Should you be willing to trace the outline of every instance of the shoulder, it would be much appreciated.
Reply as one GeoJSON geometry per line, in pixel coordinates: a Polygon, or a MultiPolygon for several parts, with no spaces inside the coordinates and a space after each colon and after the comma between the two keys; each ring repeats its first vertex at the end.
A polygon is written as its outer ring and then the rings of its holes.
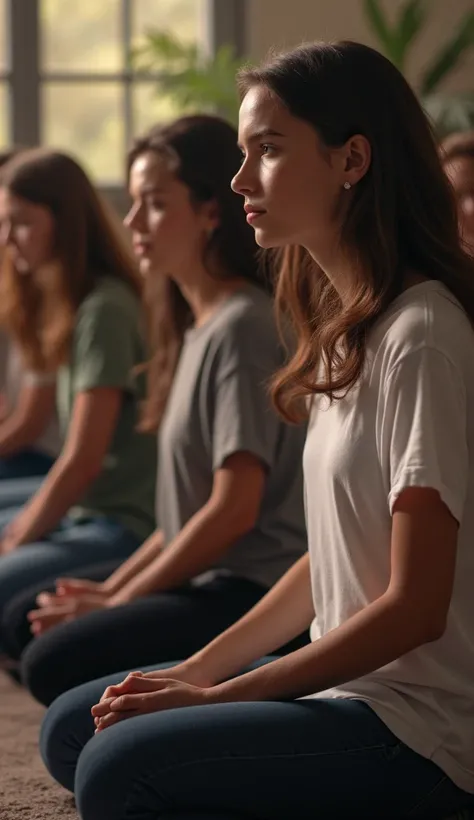
{"type": "Polygon", "coordinates": [[[136,321],[140,313],[140,302],[138,297],[127,283],[111,277],[102,277],[91,292],[85,297],[79,308],[76,323],[78,327],[87,326],[106,319],[113,320],[115,316],[118,323],[127,319],[136,321]]]}
{"type": "Polygon", "coordinates": [[[460,370],[470,366],[474,358],[474,330],[469,318],[457,300],[440,282],[426,282],[408,290],[396,299],[377,323],[372,332],[368,344],[368,352],[375,361],[379,361],[386,371],[394,368],[405,359],[424,351],[433,351],[433,355],[443,356],[460,370]]]}
{"type": "Polygon", "coordinates": [[[223,308],[215,323],[212,334],[216,343],[223,348],[230,348],[237,347],[251,351],[254,357],[258,358],[260,348],[275,347],[278,343],[278,335],[271,298],[264,292],[252,287],[238,293],[233,296],[223,308]]]}

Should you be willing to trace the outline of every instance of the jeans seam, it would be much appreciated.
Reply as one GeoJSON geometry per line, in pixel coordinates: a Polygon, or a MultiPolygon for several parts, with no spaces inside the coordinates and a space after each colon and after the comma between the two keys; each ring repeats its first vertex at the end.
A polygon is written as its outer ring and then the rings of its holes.
{"type": "Polygon", "coordinates": [[[419,799],[417,803],[410,808],[407,812],[407,817],[409,817],[427,802],[433,795],[437,790],[440,787],[447,781],[448,781],[448,777],[446,775],[442,775],[438,781],[432,788],[429,792],[419,799]]]}
{"type": "MultiPolygon", "coordinates": [[[[166,773],[172,770],[181,770],[197,763],[202,764],[207,764],[216,762],[241,761],[247,761],[260,760],[263,756],[268,760],[279,760],[299,758],[313,758],[326,757],[344,754],[351,754],[365,752],[381,751],[386,750],[387,746],[392,744],[376,744],[378,745],[360,747],[327,752],[289,753],[281,754],[255,755],[230,755],[206,758],[197,758],[193,760],[164,767],[157,771],[143,776],[143,780],[145,780],[149,783],[153,778],[166,773]]],[[[124,804],[124,809],[123,820],[129,819],[129,811],[130,801],[134,792],[139,788],[135,783],[125,799],[124,804]]]]}

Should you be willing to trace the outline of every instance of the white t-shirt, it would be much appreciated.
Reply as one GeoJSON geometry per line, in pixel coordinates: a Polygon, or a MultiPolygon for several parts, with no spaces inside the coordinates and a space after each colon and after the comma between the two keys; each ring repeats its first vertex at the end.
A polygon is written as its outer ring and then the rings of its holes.
{"type": "MultiPolygon", "coordinates": [[[[26,386],[42,385],[54,383],[54,376],[34,373],[25,369],[19,349],[1,332],[0,337],[0,390],[6,402],[7,412],[11,412],[18,402],[22,388],[26,386]]],[[[38,439],[32,444],[32,448],[51,457],[56,458],[61,448],[61,439],[57,417],[55,412],[53,417],[38,439]]]]}
{"type": "Polygon", "coordinates": [[[365,372],[360,384],[344,398],[330,405],[325,397],[314,398],[304,457],[306,507],[313,596],[316,615],[311,628],[312,641],[337,627],[386,592],[390,577],[391,510],[398,495],[408,486],[422,486],[437,489],[453,516],[460,522],[455,583],[445,634],[436,642],[426,644],[373,673],[310,697],[347,697],[365,700],[395,735],[409,747],[435,762],[460,788],[474,793],[474,332],[467,317],[450,292],[439,283],[432,281],[413,286],[396,299],[369,335],[365,372]]]}

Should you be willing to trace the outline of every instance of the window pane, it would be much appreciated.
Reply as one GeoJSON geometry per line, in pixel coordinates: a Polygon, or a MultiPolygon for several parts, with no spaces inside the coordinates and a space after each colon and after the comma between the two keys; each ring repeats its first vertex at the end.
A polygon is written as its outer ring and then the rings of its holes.
{"type": "Polygon", "coordinates": [[[123,88],[119,83],[60,83],[48,82],[43,85],[42,97],[43,111],[43,143],[69,151],[81,159],[88,171],[92,173],[96,181],[105,182],[121,182],[123,178],[124,159],[123,88]]]}
{"type": "Polygon", "coordinates": [[[6,0],[0,0],[0,71],[5,71],[8,67],[7,41],[6,36],[6,26],[7,22],[6,15],[7,10],[6,5],[6,0]]]}
{"type": "Polygon", "coordinates": [[[77,71],[100,72],[109,72],[120,71],[123,67],[124,49],[122,43],[121,16],[121,0],[41,0],[40,10],[42,69],[46,71],[72,72],[77,71]]]}
{"type": "Polygon", "coordinates": [[[9,89],[7,83],[0,83],[0,148],[7,148],[10,144],[10,110],[9,89]]]}
{"type": "Polygon", "coordinates": [[[171,120],[179,116],[181,112],[172,99],[163,98],[157,91],[156,86],[152,83],[133,83],[132,95],[133,105],[133,120],[134,136],[139,136],[146,132],[152,125],[169,122],[171,120]]]}
{"type": "Polygon", "coordinates": [[[147,31],[151,28],[170,32],[183,40],[196,41],[201,40],[201,24],[204,17],[204,8],[206,0],[132,0],[134,45],[139,45],[147,31]]]}

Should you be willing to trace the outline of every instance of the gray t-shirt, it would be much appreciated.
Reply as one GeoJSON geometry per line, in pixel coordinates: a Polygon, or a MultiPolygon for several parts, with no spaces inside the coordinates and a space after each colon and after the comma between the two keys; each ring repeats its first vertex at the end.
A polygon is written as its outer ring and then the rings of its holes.
{"type": "Polygon", "coordinates": [[[270,298],[255,286],[249,285],[236,293],[201,327],[187,331],[166,410],[160,429],[157,492],[157,518],[164,533],[165,543],[169,543],[208,500],[211,494],[214,474],[231,454],[241,451],[250,452],[260,459],[269,472],[258,520],[253,530],[241,537],[221,558],[218,570],[271,587],[307,549],[303,502],[302,457],[306,428],[287,425],[277,415],[271,404],[267,386],[269,378],[282,364],[283,352],[279,342],[270,298]]]}
{"type": "MultiPolygon", "coordinates": [[[[54,384],[57,378],[52,374],[40,374],[26,369],[19,348],[2,330],[0,334],[0,391],[5,399],[7,415],[12,413],[18,404],[23,388],[30,386],[38,386],[50,384],[54,384]]],[[[51,419],[36,441],[31,444],[31,448],[54,458],[58,457],[62,442],[56,412],[53,412],[51,419]]]]}

